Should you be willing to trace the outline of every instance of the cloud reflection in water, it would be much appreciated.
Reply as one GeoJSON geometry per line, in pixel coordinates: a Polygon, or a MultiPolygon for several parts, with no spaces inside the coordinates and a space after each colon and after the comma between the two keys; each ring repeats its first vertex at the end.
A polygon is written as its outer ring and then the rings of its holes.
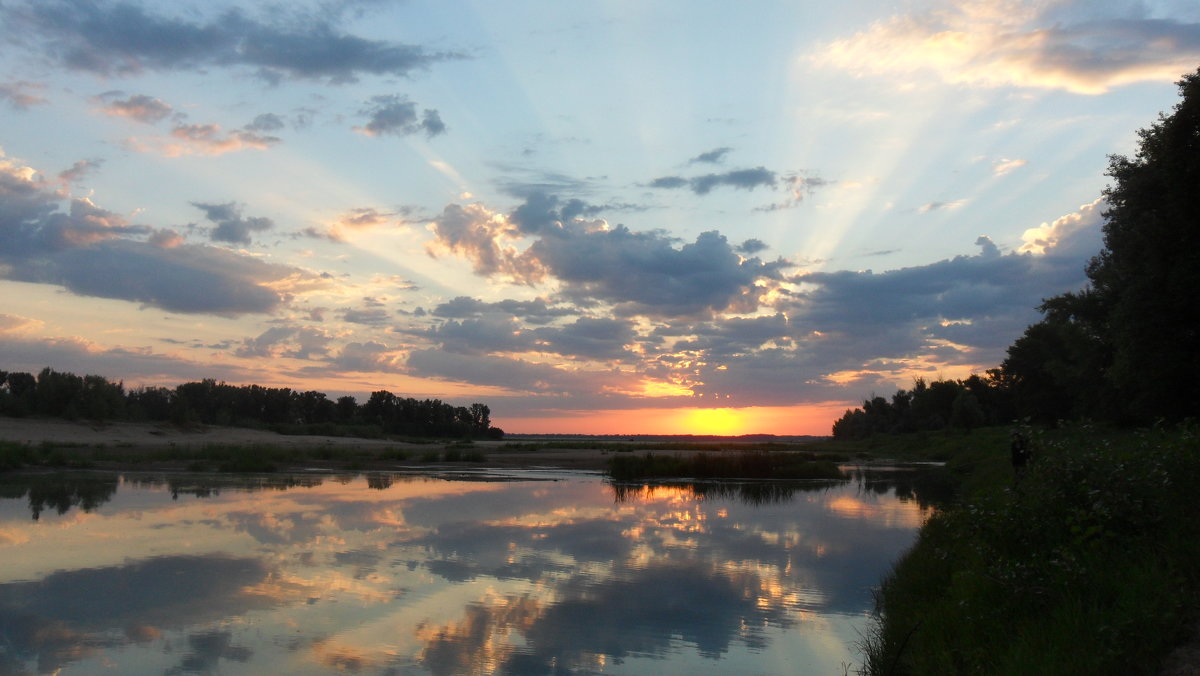
{"type": "Polygon", "coordinates": [[[550,482],[469,482],[421,479],[312,481],[207,489],[192,479],[122,481],[108,504],[89,504],[91,519],[17,520],[0,499],[0,557],[46,556],[56,540],[90,543],[67,558],[47,557],[56,571],[25,579],[0,578],[0,631],[4,631],[3,671],[76,669],[84,673],[104,662],[127,672],[318,673],[584,673],[645,671],[641,660],[668,660],[680,670],[720,673],[745,669],[768,672],[785,663],[836,666],[852,657],[851,643],[870,606],[870,589],[911,541],[924,509],[863,481],[813,486],[804,491],[758,487],[749,495],[711,485],[618,489],[589,476],[550,482]]]}

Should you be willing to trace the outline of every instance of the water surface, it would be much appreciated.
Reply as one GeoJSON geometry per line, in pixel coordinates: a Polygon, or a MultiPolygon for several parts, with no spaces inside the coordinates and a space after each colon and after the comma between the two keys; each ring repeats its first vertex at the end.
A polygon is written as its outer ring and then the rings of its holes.
{"type": "Polygon", "coordinates": [[[51,476],[0,483],[0,673],[125,674],[260,673],[453,674],[842,674],[842,664],[857,661],[855,646],[873,604],[870,591],[912,539],[925,514],[910,492],[876,476],[843,483],[783,487],[768,484],[612,487],[596,476],[530,473],[519,481],[469,480],[419,476],[262,477],[51,476]]]}

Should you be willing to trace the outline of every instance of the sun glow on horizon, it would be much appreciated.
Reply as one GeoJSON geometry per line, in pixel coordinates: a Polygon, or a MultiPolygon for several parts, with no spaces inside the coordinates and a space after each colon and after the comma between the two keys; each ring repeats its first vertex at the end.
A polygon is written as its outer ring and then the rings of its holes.
{"type": "Polygon", "coordinates": [[[732,436],[748,434],[801,435],[828,436],[832,424],[852,403],[836,401],[793,406],[700,408],[696,407],[575,411],[558,411],[537,416],[507,416],[500,410],[493,410],[493,422],[505,431],[520,434],[646,435],[705,435],[732,436]]]}
{"type": "Polygon", "coordinates": [[[700,435],[712,435],[725,436],[745,433],[745,425],[744,418],[738,410],[729,408],[698,408],[684,411],[680,415],[686,427],[690,429],[692,433],[700,435]]]}

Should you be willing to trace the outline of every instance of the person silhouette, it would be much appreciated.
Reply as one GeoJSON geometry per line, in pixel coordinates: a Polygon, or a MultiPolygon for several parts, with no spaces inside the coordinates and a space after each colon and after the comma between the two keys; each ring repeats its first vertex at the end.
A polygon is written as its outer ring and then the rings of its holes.
{"type": "Polygon", "coordinates": [[[1030,458],[1030,451],[1028,442],[1024,436],[1018,431],[1014,430],[1012,433],[1012,438],[1010,446],[1011,460],[1015,475],[1014,480],[1020,480],[1024,474],[1030,458]]]}

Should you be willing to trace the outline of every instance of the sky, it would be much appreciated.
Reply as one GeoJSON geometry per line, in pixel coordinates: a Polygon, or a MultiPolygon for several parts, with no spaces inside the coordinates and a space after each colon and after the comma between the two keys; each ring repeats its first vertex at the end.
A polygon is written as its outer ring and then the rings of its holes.
{"type": "Polygon", "coordinates": [[[136,388],[208,378],[359,397],[382,388],[401,396],[490,405],[493,423],[509,432],[574,433],[825,434],[844,409],[923,379],[959,378],[995,367],[1047,297],[1084,286],[1086,261],[1101,249],[1107,156],[1136,153],[1138,132],[1178,102],[1177,79],[1200,66],[1200,5],[1194,2],[608,2],[319,0],[275,3],[0,0],[0,369],[102,374],[136,388]]]}

